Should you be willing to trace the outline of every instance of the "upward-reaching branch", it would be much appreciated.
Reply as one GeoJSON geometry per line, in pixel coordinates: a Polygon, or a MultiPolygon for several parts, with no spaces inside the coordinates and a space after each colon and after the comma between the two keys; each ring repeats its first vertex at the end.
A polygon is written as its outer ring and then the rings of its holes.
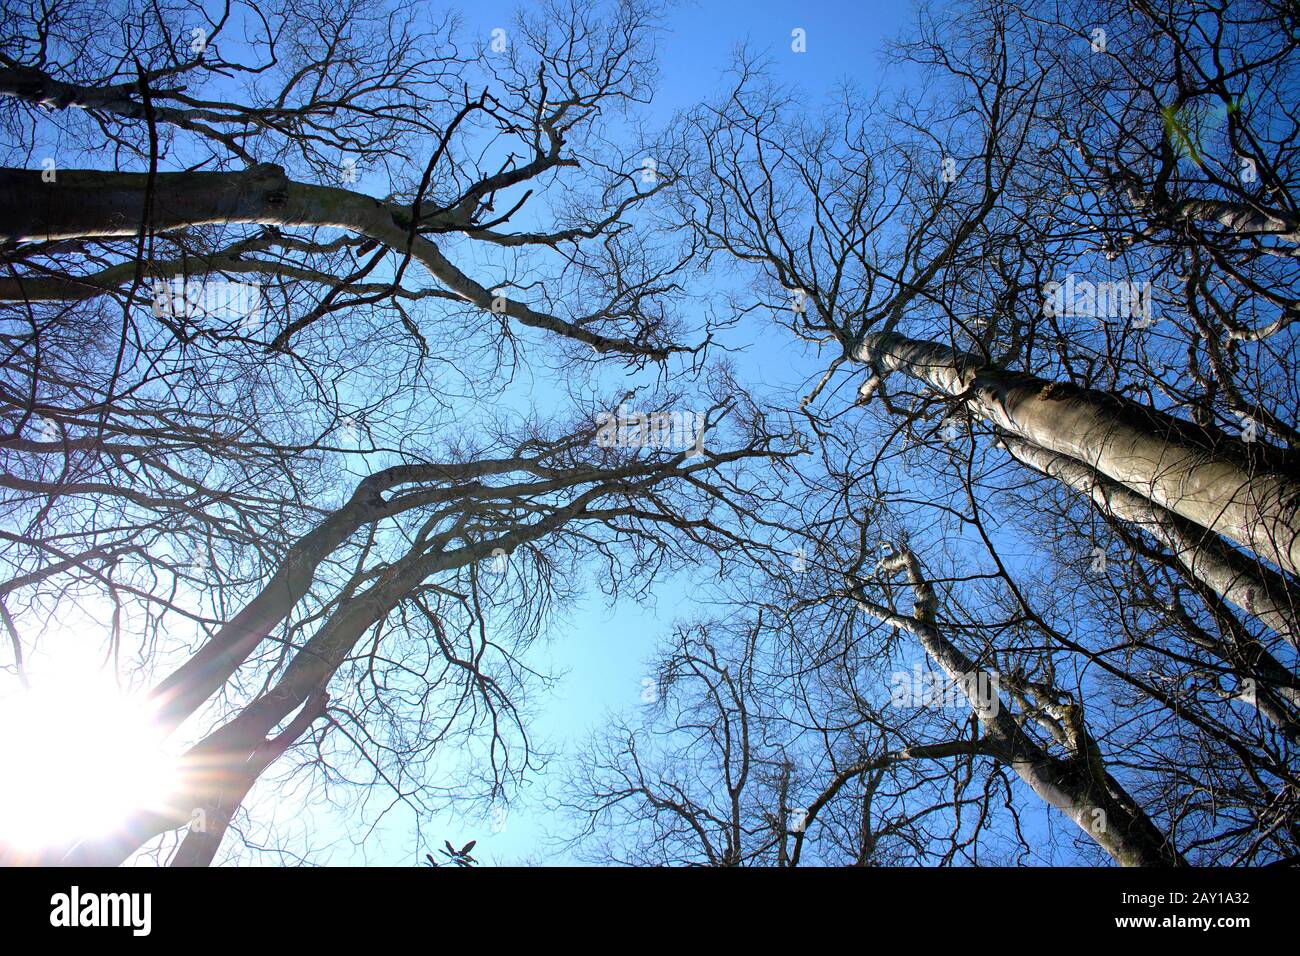
{"type": "Polygon", "coordinates": [[[982,669],[944,635],[935,622],[937,598],[912,552],[903,544],[880,562],[880,568],[888,577],[903,572],[915,595],[911,615],[903,615],[869,599],[860,588],[854,592],[861,608],[882,621],[912,634],[951,681],[957,683],[967,695],[985,731],[988,747],[1042,798],[1066,814],[1123,866],[1169,866],[1183,863],[1179,853],[1105,767],[1099,750],[1087,731],[1078,705],[1046,707],[1056,711],[1051,731],[1066,748],[1068,756],[1064,759],[1054,756],[1032,738],[999,700],[1000,677],[982,669]]]}

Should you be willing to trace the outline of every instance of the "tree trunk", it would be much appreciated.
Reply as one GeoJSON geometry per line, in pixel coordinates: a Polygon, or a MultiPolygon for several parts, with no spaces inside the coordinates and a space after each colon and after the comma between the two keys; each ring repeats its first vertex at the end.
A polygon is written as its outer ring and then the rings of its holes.
{"type": "Polygon", "coordinates": [[[861,608],[879,619],[914,635],[934,662],[962,689],[985,730],[984,745],[1009,767],[1044,800],[1064,813],[1122,866],[1171,866],[1185,863],[1178,852],[1133,799],[1103,766],[1100,752],[1077,718],[1070,759],[1058,758],[1039,745],[1000,704],[984,700],[971,690],[980,686],[998,689],[998,680],[980,668],[942,634],[934,622],[934,591],[920,573],[919,564],[909,550],[901,549],[880,564],[888,572],[905,571],[917,597],[912,616],[905,616],[856,595],[861,608]]]}
{"type": "Polygon", "coordinates": [[[309,700],[284,731],[260,745],[244,767],[233,773],[200,809],[204,811],[204,825],[200,827],[192,823],[183,841],[170,862],[172,867],[193,867],[210,865],[234,815],[261,774],[307,731],[311,724],[325,712],[329,697],[322,691],[309,700]]]}
{"type": "Polygon", "coordinates": [[[430,239],[412,228],[410,207],[391,206],[366,195],[339,188],[293,182],[278,165],[262,164],[241,172],[166,172],[153,175],[85,170],[58,170],[54,182],[44,182],[40,170],[0,169],[0,244],[133,236],[211,224],[254,224],[285,227],[336,228],[377,241],[400,255],[409,255],[450,291],[485,310],[497,310],[524,325],[550,331],[587,344],[598,353],[617,352],[638,354],[657,361],[667,358],[669,350],[601,335],[580,322],[569,321],[489,291],[455,266],[430,239]]]}
{"type": "Polygon", "coordinates": [[[1300,596],[1286,579],[1235,550],[1214,535],[1103,476],[1075,460],[1007,436],[1002,443],[1016,460],[1089,496],[1100,512],[1136,525],[1164,545],[1187,571],[1232,603],[1253,616],[1300,649],[1300,623],[1296,611],[1300,596]]]}
{"type": "Polygon", "coordinates": [[[1190,440],[1189,426],[1173,417],[1149,410],[1129,409],[1103,393],[1047,381],[1034,376],[1004,371],[969,353],[891,333],[872,333],[862,338],[855,355],[881,377],[897,370],[965,403],[967,409],[1014,436],[1045,449],[1069,456],[1180,516],[1224,536],[1276,564],[1290,574],[1300,573],[1300,483],[1279,473],[1253,474],[1240,460],[1190,440]]]}
{"type": "MultiPolygon", "coordinates": [[[[1076,461],[1009,437],[1002,442],[1012,456],[1022,463],[1089,496],[1100,514],[1133,524],[1163,544],[1190,575],[1222,597],[1259,618],[1294,644],[1297,630],[1293,609],[1286,601],[1290,591],[1280,576],[1253,562],[1222,542],[1218,537],[1158,507],[1127,489],[1107,480],[1076,461]]],[[[1239,627],[1243,639],[1217,640],[1202,631],[1196,642],[1230,665],[1238,676],[1259,685],[1246,701],[1290,739],[1300,741],[1300,725],[1292,709],[1300,705],[1300,694],[1292,674],[1256,640],[1239,627]]]]}

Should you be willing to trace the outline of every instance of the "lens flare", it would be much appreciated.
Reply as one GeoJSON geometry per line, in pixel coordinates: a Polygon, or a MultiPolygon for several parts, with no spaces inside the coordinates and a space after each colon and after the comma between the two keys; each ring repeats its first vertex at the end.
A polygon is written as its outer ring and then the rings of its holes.
{"type": "Polygon", "coordinates": [[[165,754],[162,735],[152,723],[150,709],[143,700],[123,694],[106,676],[95,674],[48,681],[0,700],[0,843],[21,851],[58,847],[78,839],[104,835],[123,823],[135,809],[162,806],[174,783],[173,763],[165,754]]]}

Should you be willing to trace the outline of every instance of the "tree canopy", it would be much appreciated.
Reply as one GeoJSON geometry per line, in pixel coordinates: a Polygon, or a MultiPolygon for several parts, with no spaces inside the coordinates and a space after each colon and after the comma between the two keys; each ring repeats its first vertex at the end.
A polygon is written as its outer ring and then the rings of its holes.
{"type": "MultiPolygon", "coordinates": [[[[1300,383],[1296,317],[1300,317],[1300,14],[1282,1],[978,0],[919,10],[884,58],[898,85],[850,83],[814,109],[751,48],[739,48],[727,78],[658,130],[648,123],[665,21],[652,3],[550,0],[483,37],[436,4],[400,0],[52,0],[8,3],[0,17],[0,336],[0,599],[6,692],[20,701],[49,659],[95,658],[149,714],[175,775],[103,828],[0,849],[6,861],[199,865],[241,854],[253,787],[341,806],[363,831],[400,803],[421,818],[479,807],[541,780],[565,851],[598,862],[774,866],[1062,862],[1253,865],[1294,858],[1300,841],[1300,383]],[[631,605],[682,579],[692,597],[662,641],[644,701],[554,756],[533,745],[532,716],[555,686],[535,654],[540,641],[569,639],[565,612],[592,594],[631,605]]],[[[310,858],[310,846],[283,842],[285,859],[310,858]]]]}

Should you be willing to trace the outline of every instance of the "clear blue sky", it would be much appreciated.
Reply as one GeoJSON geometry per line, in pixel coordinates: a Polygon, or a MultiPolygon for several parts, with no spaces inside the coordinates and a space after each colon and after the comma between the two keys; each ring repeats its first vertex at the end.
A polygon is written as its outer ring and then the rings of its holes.
{"type": "MultiPolygon", "coordinates": [[[[649,131],[669,125],[677,114],[723,91],[738,46],[765,57],[771,78],[795,88],[813,111],[846,80],[866,92],[903,85],[902,67],[886,65],[881,54],[889,41],[906,30],[913,16],[911,3],[835,0],[798,5],[768,0],[739,4],[722,0],[689,0],[662,8],[665,28],[659,39],[659,84],[652,103],[636,112],[649,131]],[[796,53],[791,42],[794,30],[801,30],[806,49],[796,53]]],[[[688,574],[679,579],[660,581],[651,598],[640,605],[626,598],[610,609],[597,590],[568,614],[555,618],[545,640],[536,644],[529,662],[541,672],[565,674],[554,691],[536,693],[531,703],[537,715],[527,728],[538,749],[557,754],[553,767],[560,767],[567,750],[605,723],[610,713],[637,711],[649,663],[675,621],[695,616],[699,609],[688,574]]],[[[301,834],[312,849],[308,860],[332,864],[414,865],[446,839],[459,846],[476,839],[475,856],[485,864],[566,863],[567,857],[552,852],[546,833],[563,833],[560,822],[549,820],[541,800],[543,778],[513,796],[503,817],[445,813],[421,822],[425,843],[415,844],[416,821],[411,811],[394,807],[373,830],[374,811],[389,802],[389,795],[376,793],[366,814],[315,807],[307,794],[286,795],[271,778],[247,801],[256,828],[272,819],[285,835],[301,834]]],[[[791,337],[752,315],[725,338],[742,381],[789,397],[803,394],[825,367],[825,359],[803,354],[791,337]]],[[[496,27],[510,27],[517,4],[511,0],[484,0],[460,9],[466,39],[474,35],[486,44],[496,27]]],[[[524,368],[503,401],[565,405],[562,391],[543,368],[524,368]]],[[[261,857],[228,845],[241,862],[277,862],[277,857],[261,857]]],[[[358,189],[370,188],[363,170],[358,189]]],[[[653,371],[634,384],[650,384],[653,371]]]]}
{"type": "MultiPolygon", "coordinates": [[[[653,102],[637,112],[649,130],[667,126],[677,113],[721,92],[738,45],[765,56],[771,77],[795,88],[813,110],[847,80],[866,92],[903,85],[902,67],[887,65],[881,54],[889,41],[906,30],[914,14],[910,3],[832,0],[800,6],[772,0],[740,4],[718,0],[688,1],[663,9],[666,26],[659,43],[660,81],[653,102]],[[806,51],[794,52],[790,40],[795,29],[805,31],[806,51]]],[[[597,591],[569,613],[554,619],[545,640],[536,645],[528,662],[541,672],[565,674],[553,692],[538,691],[530,702],[537,716],[527,727],[538,749],[556,754],[553,768],[561,767],[567,750],[605,723],[612,712],[630,713],[641,707],[642,680],[650,674],[649,664],[674,622],[699,612],[689,577],[659,582],[651,599],[639,605],[626,598],[610,609],[597,591]]],[[[564,834],[563,822],[549,819],[541,798],[545,779],[538,777],[513,796],[504,814],[493,817],[448,812],[420,822],[425,842],[416,846],[414,813],[393,807],[372,830],[374,811],[390,802],[387,794],[376,794],[363,818],[352,811],[335,812],[302,804],[267,781],[247,804],[257,826],[273,816],[278,825],[307,837],[312,863],[412,865],[447,839],[458,846],[475,839],[475,855],[483,864],[571,863],[546,836],[564,834]]],[[[723,344],[743,349],[733,356],[742,381],[790,396],[802,395],[825,368],[825,360],[802,354],[794,341],[773,325],[756,329],[757,316],[750,316],[723,344]]],[[[465,37],[479,36],[485,44],[496,27],[510,27],[516,3],[490,0],[461,8],[465,37]]],[[[503,401],[564,405],[562,392],[544,368],[524,369],[503,401]]],[[[1047,811],[1030,801],[1022,823],[1033,829],[1049,825],[1047,811]]],[[[279,858],[251,856],[237,850],[240,861],[270,863],[279,858]]]]}
{"type": "MultiPolygon", "coordinates": [[[[769,56],[773,77],[797,86],[814,107],[846,78],[869,90],[895,79],[883,73],[880,51],[910,21],[911,4],[894,2],[817,2],[799,6],[773,0],[741,4],[719,0],[699,0],[664,9],[667,26],[660,43],[661,80],[653,103],[640,113],[650,128],[668,124],[678,110],[686,109],[721,90],[736,47],[742,43],[769,56]],[[797,28],[805,30],[806,53],[791,50],[791,32],[797,28]]],[[[561,751],[601,724],[608,713],[639,708],[642,682],[659,641],[668,634],[674,620],[692,614],[692,596],[688,583],[667,580],[657,588],[654,602],[640,607],[625,600],[610,610],[598,594],[553,628],[546,646],[537,648],[539,666],[568,674],[552,694],[537,698],[540,714],[530,729],[542,746],[561,751]]],[[[539,805],[540,787],[534,786],[515,797],[504,817],[504,828],[495,833],[491,820],[442,816],[426,823],[432,850],[444,837],[457,845],[477,839],[475,854],[483,863],[566,862],[546,850],[545,833],[558,830],[539,805]]],[[[774,388],[788,382],[791,394],[803,386],[814,370],[780,334],[755,335],[752,324],[739,332],[749,350],[737,357],[741,369],[762,370],[753,380],[774,388]]],[[[329,861],[409,864],[423,857],[411,845],[413,822],[409,814],[395,810],[375,834],[368,835],[364,850],[353,852],[347,840],[341,840],[329,861]]],[[[509,25],[514,4],[494,0],[462,8],[466,30],[488,37],[494,27],[509,25]]]]}

